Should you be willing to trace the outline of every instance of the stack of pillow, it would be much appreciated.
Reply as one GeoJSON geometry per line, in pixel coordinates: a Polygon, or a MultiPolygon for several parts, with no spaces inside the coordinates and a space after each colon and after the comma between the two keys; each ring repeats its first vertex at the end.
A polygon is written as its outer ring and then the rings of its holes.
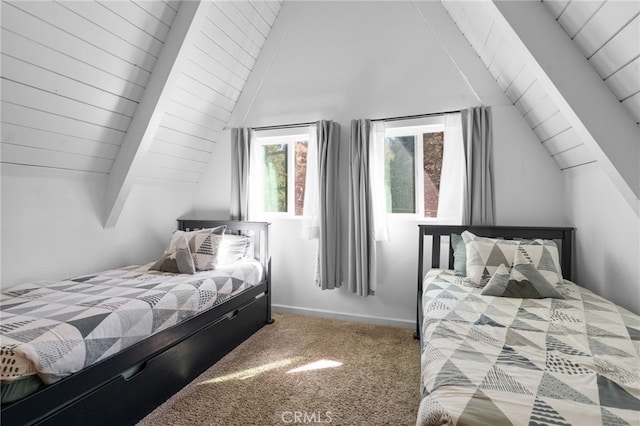
{"type": "Polygon", "coordinates": [[[472,286],[482,288],[481,294],[495,296],[525,298],[564,298],[556,288],[557,284],[562,284],[563,279],[560,265],[558,247],[554,241],[539,239],[518,241],[481,237],[465,230],[461,235],[452,235],[452,243],[454,251],[454,275],[466,277],[465,283],[472,286]]]}
{"type": "Polygon", "coordinates": [[[208,228],[195,231],[176,231],[172,233],[169,243],[162,257],[152,265],[149,269],[167,272],[193,274],[198,271],[212,270],[222,265],[229,265],[240,260],[252,257],[253,246],[251,238],[246,236],[225,234],[226,226],[220,226],[213,228],[208,228]]]}

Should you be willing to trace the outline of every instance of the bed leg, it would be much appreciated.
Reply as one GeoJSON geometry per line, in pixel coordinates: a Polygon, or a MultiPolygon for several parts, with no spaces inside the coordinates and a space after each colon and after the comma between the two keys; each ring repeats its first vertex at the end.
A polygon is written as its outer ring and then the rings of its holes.
{"type": "Polygon", "coordinates": [[[418,340],[420,340],[420,336],[419,336],[418,332],[414,331],[413,335],[413,339],[418,340]]]}
{"type": "Polygon", "coordinates": [[[268,262],[267,285],[267,295],[266,293],[267,299],[267,315],[266,324],[273,324],[275,320],[272,316],[272,309],[271,286],[271,261],[270,257],[268,262]]]}

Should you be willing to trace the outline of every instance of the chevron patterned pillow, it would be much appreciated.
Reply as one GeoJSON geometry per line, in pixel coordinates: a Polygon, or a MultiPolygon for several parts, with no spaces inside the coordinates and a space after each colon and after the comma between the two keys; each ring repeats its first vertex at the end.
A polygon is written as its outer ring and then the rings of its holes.
{"type": "Polygon", "coordinates": [[[465,243],[467,259],[466,260],[466,271],[467,275],[465,280],[467,284],[477,287],[484,287],[497,270],[500,265],[505,265],[509,270],[513,265],[513,261],[519,242],[515,241],[482,237],[476,235],[468,231],[464,231],[461,235],[465,243]]]}
{"type": "Polygon", "coordinates": [[[182,237],[186,238],[192,255],[196,271],[211,270],[216,269],[219,248],[227,226],[218,226],[220,227],[210,228],[187,232],[181,231],[175,231],[172,235],[170,242],[164,254],[170,254],[175,252],[182,237]]]}
{"type": "Polygon", "coordinates": [[[196,272],[192,254],[189,248],[188,242],[183,233],[182,237],[176,246],[176,252],[163,254],[161,258],[149,268],[155,270],[167,272],[193,274],[196,272]]]}
{"type": "Polygon", "coordinates": [[[517,254],[514,260],[514,266],[529,263],[533,265],[550,284],[554,285],[563,283],[563,277],[560,264],[558,245],[552,240],[547,240],[537,239],[525,244],[521,242],[518,248],[517,254]]]}
{"type": "Polygon", "coordinates": [[[485,287],[482,289],[481,294],[499,297],[524,298],[550,298],[565,299],[542,275],[531,263],[521,263],[516,265],[509,272],[505,265],[500,265],[485,287]]]}

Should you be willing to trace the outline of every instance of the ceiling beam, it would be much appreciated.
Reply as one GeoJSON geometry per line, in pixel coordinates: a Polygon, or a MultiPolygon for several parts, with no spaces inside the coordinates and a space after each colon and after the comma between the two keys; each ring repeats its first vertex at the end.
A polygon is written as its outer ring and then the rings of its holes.
{"type": "Polygon", "coordinates": [[[635,212],[640,215],[640,169],[637,162],[640,157],[640,130],[634,120],[591,65],[541,2],[528,0],[524,1],[492,1],[496,18],[510,38],[518,47],[532,72],[589,149],[635,212]]]}
{"type": "Polygon", "coordinates": [[[201,21],[211,4],[205,0],[182,1],[169,33],[148,81],[139,104],[116,157],[107,181],[105,213],[105,228],[113,227],[117,222],[148,150],[154,138],[184,64],[193,46],[193,42],[199,31],[201,21]]]}

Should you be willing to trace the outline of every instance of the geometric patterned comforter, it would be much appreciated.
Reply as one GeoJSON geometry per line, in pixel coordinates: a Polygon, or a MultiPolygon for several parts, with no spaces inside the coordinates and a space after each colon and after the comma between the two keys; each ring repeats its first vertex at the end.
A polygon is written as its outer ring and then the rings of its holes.
{"type": "Polygon", "coordinates": [[[479,295],[481,289],[465,286],[460,278],[445,270],[432,270],[426,275],[423,287],[422,364],[422,395],[417,424],[422,425],[601,425],[640,425],[640,317],[568,281],[556,287],[566,299],[522,299],[479,295]]]}
{"type": "Polygon", "coordinates": [[[49,384],[107,357],[147,337],[217,304],[261,281],[263,274],[263,267],[258,261],[246,260],[227,266],[221,266],[214,270],[199,272],[193,275],[161,272],[148,269],[152,264],[128,267],[56,282],[38,282],[12,287],[0,295],[0,321],[2,365],[0,369],[2,383],[6,383],[36,373],[44,383],[49,384]]]}

